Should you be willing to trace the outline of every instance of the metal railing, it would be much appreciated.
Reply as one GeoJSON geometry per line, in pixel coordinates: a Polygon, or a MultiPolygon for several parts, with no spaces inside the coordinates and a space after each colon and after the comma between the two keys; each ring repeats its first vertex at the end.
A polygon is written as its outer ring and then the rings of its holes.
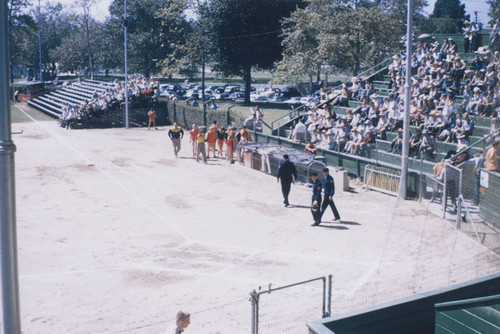
{"type": "MultiPolygon", "coordinates": [[[[308,312],[307,307],[312,305],[305,305],[303,301],[304,294],[306,293],[305,285],[310,285],[316,282],[322,282],[321,300],[318,300],[317,305],[321,304],[321,317],[324,318],[331,315],[332,274],[327,277],[325,276],[275,288],[272,288],[270,283],[267,290],[259,291],[254,290],[250,293],[251,311],[251,334],[258,334],[261,327],[267,327],[268,331],[273,331],[279,333],[289,332],[295,328],[289,323],[295,321],[291,318],[290,306],[294,305],[299,307],[300,319],[296,325],[300,327],[299,333],[303,332],[303,325],[306,322],[320,316],[314,312],[308,312]],[[289,301],[285,307],[289,310],[281,310],[272,315],[270,322],[275,323],[261,324],[261,307],[262,301],[261,299],[263,295],[270,295],[274,296],[279,291],[289,290],[299,286],[302,288],[291,297],[297,301],[296,305],[289,301]],[[279,317],[288,317],[284,320],[288,329],[281,327],[277,323],[279,317]]],[[[311,300],[311,302],[316,303],[316,301],[311,300]]],[[[266,313],[270,312],[268,309],[266,313]]]]}

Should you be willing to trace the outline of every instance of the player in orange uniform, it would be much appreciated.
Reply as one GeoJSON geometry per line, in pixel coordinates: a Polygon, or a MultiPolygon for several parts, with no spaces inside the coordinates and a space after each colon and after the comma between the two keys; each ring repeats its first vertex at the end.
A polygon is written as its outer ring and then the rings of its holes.
{"type": "Polygon", "coordinates": [[[197,156],[196,155],[197,148],[196,137],[199,133],[199,130],[196,124],[194,124],[193,123],[192,128],[190,131],[190,138],[192,145],[193,157],[197,156]]]}
{"type": "Polygon", "coordinates": [[[216,153],[216,149],[217,133],[217,128],[212,126],[211,125],[210,129],[207,134],[207,142],[208,148],[207,157],[211,156],[210,155],[210,152],[212,149],[213,153],[213,157],[215,158],[216,153]]]}
{"type": "Polygon", "coordinates": [[[228,159],[230,163],[234,163],[234,152],[236,144],[236,136],[235,132],[236,128],[232,127],[233,128],[229,128],[229,130],[227,134],[226,147],[226,152],[228,159]]]}

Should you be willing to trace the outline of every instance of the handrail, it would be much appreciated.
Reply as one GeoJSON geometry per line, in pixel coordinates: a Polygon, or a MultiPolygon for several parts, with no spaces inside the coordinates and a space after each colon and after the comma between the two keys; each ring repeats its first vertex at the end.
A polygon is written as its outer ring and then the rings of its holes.
{"type": "Polygon", "coordinates": [[[361,77],[362,77],[374,69],[379,67],[380,65],[380,69],[376,70],[375,73],[372,74],[367,77],[371,77],[374,75],[379,71],[385,67],[385,63],[390,63],[390,62],[392,58],[388,58],[377,64],[361,73],[356,76],[361,77]]]}
{"type": "Polygon", "coordinates": [[[464,152],[475,146],[481,142],[486,140],[494,135],[500,134],[500,128],[491,133],[478,140],[472,144],[470,144],[464,149],[456,153],[455,155],[451,156],[449,160],[451,160],[458,156],[464,152]]]}
{"type": "MultiPolygon", "coordinates": [[[[281,116],[271,122],[271,127],[273,131],[275,130],[274,125],[274,123],[288,116],[293,113],[294,113],[300,109],[305,107],[306,106],[302,104],[300,106],[281,116]]],[[[316,106],[321,107],[326,103],[332,102],[330,101],[333,99],[330,99],[320,103],[316,106]]],[[[342,87],[342,84],[336,86],[331,90],[335,90],[338,89],[342,87]]]]}

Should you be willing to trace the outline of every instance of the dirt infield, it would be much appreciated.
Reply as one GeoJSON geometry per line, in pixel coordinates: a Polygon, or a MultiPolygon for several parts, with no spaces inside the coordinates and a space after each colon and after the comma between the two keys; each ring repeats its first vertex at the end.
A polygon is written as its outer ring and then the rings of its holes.
{"type": "MultiPolygon", "coordinates": [[[[163,333],[180,309],[192,313],[191,325],[184,333],[250,333],[250,310],[249,293],[260,286],[279,286],[333,273],[332,312],[336,314],[482,276],[500,270],[500,261],[494,254],[431,214],[419,202],[405,201],[374,192],[366,192],[354,184],[354,191],[335,194],[335,201],[342,218],[342,223],[332,223],[332,212],[326,213],[321,227],[311,227],[312,219],[309,209],[311,190],[303,185],[293,185],[291,195],[292,208],[283,208],[279,185],[273,177],[224,160],[210,159],[207,165],[193,161],[187,136],[183,139],[180,158],[175,160],[166,127],[157,131],[144,129],[68,130],[58,128],[55,121],[13,123],[13,131],[24,130],[13,138],[17,147],[16,159],[17,213],[22,325],[24,333],[163,333]]],[[[298,333],[306,333],[305,321],[319,319],[319,314],[311,319],[298,319],[293,328],[298,333]]],[[[296,309],[302,305],[299,299],[289,305],[296,309]]]]}

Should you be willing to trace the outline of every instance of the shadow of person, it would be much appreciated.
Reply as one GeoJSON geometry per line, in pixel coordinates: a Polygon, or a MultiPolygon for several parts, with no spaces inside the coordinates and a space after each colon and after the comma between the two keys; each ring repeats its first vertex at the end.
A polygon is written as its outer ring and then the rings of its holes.
{"type": "Polygon", "coordinates": [[[345,226],[333,225],[321,225],[321,224],[316,226],[321,227],[325,229],[329,229],[344,230],[349,230],[349,228],[345,226]]]}
{"type": "Polygon", "coordinates": [[[310,209],[311,209],[311,206],[301,205],[290,204],[289,207],[294,208],[310,209]]]}
{"type": "Polygon", "coordinates": [[[357,222],[347,221],[340,220],[339,224],[340,222],[340,224],[351,225],[361,225],[361,224],[357,222]]]}

